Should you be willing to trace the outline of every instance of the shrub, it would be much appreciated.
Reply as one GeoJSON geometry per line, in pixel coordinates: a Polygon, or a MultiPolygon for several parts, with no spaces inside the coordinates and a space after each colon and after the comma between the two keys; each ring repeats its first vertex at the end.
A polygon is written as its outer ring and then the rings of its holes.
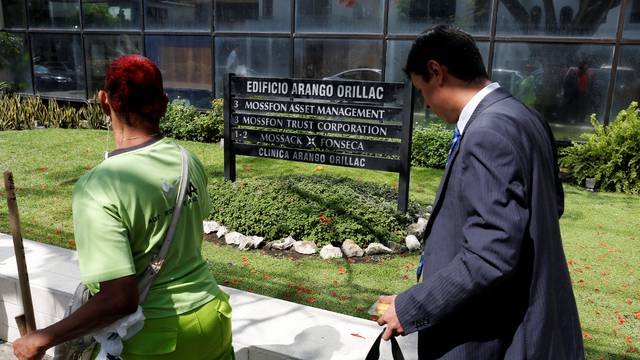
{"type": "Polygon", "coordinates": [[[81,127],[95,129],[107,129],[108,125],[107,124],[106,117],[102,111],[101,107],[96,98],[91,102],[87,102],[85,106],[80,109],[79,110],[81,117],[83,120],[81,123],[81,127]]]}
{"type": "Polygon", "coordinates": [[[201,112],[193,106],[178,102],[173,102],[169,104],[167,111],[160,123],[160,129],[162,134],[177,139],[204,142],[216,142],[222,137],[223,131],[223,110],[222,99],[217,99],[212,101],[212,111],[204,113],[201,112]]]}
{"type": "Polygon", "coordinates": [[[19,130],[32,129],[38,125],[47,127],[62,128],[83,128],[106,129],[106,122],[104,117],[98,104],[87,102],[84,107],[78,109],[68,106],[59,106],[55,99],[49,99],[46,104],[38,97],[24,97],[14,94],[10,95],[0,95],[0,130],[19,130]]]}
{"type": "Polygon", "coordinates": [[[0,130],[15,130],[32,129],[35,125],[35,121],[45,116],[46,112],[46,107],[39,98],[27,97],[23,97],[14,94],[12,95],[4,95],[0,96],[0,120],[0,130]]]}
{"type": "Polygon", "coordinates": [[[560,164],[572,172],[572,178],[579,184],[584,184],[586,178],[595,178],[595,188],[602,190],[612,190],[635,194],[640,193],[640,112],[637,102],[632,102],[626,110],[622,110],[608,126],[604,128],[596,119],[594,114],[591,118],[591,122],[595,129],[594,134],[584,134],[580,137],[587,142],[581,144],[575,143],[570,147],[563,150],[560,164]]]}
{"type": "Polygon", "coordinates": [[[435,168],[444,168],[447,161],[447,156],[453,136],[453,131],[449,129],[442,123],[433,123],[424,128],[414,130],[412,142],[412,160],[411,162],[413,166],[419,166],[435,168]]]}
{"type": "Polygon", "coordinates": [[[292,175],[244,179],[232,183],[221,179],[212,179],[209,190],[213,205],[212,218],[229,228],[248,235],[258,235],[270,240],[276,240],[290,235],[299,240],[313,241],[319,246],[331,243],[338,246],[346,239],[351,239],[363,247],[372,242],[402,241],[406,233],[406,228],[420,211],[419,205],[410,202],[407,214],[396,212],[397,192],[389,187],[340,177],[325,175],[293,176],[292,175]]]}

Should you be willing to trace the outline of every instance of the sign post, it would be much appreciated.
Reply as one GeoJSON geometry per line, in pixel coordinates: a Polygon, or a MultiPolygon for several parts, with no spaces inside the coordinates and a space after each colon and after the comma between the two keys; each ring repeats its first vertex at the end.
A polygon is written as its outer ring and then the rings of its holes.
{"type": "Polygon", "coordinates": [[[399,173],[398,192],[398,210],[406,213],[408,201],[412,123],[412,87],[401,83],[270,78],[238,77],[229,73],[225,80],[224,122],[225,178],[235,182],[235,155],[242,155],[395,172],[399,173]]]}

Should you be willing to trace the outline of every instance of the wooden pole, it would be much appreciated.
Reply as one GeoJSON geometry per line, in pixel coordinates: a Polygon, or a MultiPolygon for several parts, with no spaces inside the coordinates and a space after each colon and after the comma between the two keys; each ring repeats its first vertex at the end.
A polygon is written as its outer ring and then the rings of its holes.
{"type": "Polygon", "coordinates": [[[9,221],[11,230],[13,237],[14,249],[16,260],[24,314],[16,317],[16,322],[22,336],[35,330],[36,328],[30,288],[22,236],[21,237],[20,223],[14,184],[13,175],[10,171],[4,171],[4,181],[7,198],[9,221]]]}

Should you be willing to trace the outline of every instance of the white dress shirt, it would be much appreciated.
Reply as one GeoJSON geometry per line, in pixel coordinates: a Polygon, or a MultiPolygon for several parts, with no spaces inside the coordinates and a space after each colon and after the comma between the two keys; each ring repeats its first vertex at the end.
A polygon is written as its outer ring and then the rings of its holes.
{"type": "Polygon", "coordinates": [[[490,93],[494,90],[500,87],[500,86],[497,82],[493,82],[482,89],[475,95],[471,99],[463,108],[457,123],[456,125],[461,136],[470,118],[477,107],[482,100],[490,93]]]}

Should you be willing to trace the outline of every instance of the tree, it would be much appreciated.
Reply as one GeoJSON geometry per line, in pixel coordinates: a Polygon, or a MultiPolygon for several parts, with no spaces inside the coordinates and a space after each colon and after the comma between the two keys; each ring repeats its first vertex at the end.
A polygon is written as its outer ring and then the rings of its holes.
{"type": "Polygon", "coordinates": [[[23,42],[21,38],[13,34],[5,32],[0,32],[0,69],[7,67],[12,64],[12,60],[14,61],[19,56],[23,49],[23,42]]]}

